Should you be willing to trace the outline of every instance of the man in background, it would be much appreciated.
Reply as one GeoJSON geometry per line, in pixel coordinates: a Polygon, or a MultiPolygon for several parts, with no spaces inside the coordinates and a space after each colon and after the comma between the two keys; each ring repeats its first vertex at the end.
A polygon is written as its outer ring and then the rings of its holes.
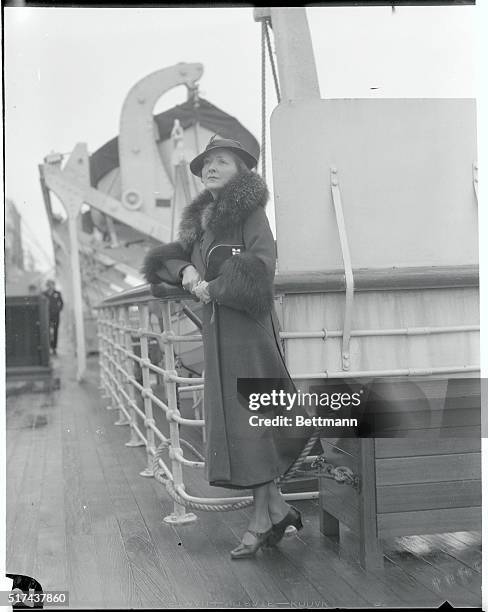
{"type": "Polygon", "coordinates": [[[48,298],[49,306],[49,323],[51,343],[51,347],[53,355],[57,355],[58,326],[59,326],[60,313],[63,307],[63,300],[60,292],[55,289],[55,282],[52,280],[48,280],[46,284],[47,289],[42,294],[48,298]]]}

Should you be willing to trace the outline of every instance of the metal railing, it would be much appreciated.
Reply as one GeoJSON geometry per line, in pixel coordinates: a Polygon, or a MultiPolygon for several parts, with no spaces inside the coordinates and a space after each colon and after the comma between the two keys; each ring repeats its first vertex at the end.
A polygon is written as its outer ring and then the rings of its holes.
{"type": "MultiPolygon", "coordinates": [[[[199,317],[182,301],[192,299],[181,289],[162,285],[151,292],[148,284],[107,298],[98,308],[98,327],[101,385],[105,397],[111,401],[107,408],[119,411],[115,425],[130,427],[130,437],[125,445],[129,447],[146,447],[147,466],[140,474],[145,477],[154,477],[165,486],[174,503],[173,513],[164,518],[166,522],[181,523],[195,521],[197,516],[187,510],[222,511],[244,508],[252,503],[252,497],[199,497],[191,495],[185,489],[183,466],[201,471],[205,466],[205,459],[195,446],[180,436],[180,426],[202,429],[202,443],[205,443],[205,429],[203,391],[204,377],[179,376],[176,366],[175,344],[201,342],[199,317]],[[189,394],[193,397],[192,418],[182,417],[180,410],[180,398],[189,394]],[[150,342],[157,342],[162,349],[164,368],[150,359],[150,342]],[[182,317],[191,322],[193,328],[189,333],[179,334],[173,331],[182,317]],[[155,392],[150,378],[155,375],[164,383],[164,400],[155,392]],[[155,411],[160,411],[167,424],[167,434],[163,433],[156,423],[155,411]],[[155,331],[151,324],[150,313],[156,316],[163,330],[155,331]],[[134,373],[138,365],[140,377],[134,373]]],[[[411,368],[371,371],[326,371],[291,374],[294,379],[346,378],[365,376],[401,376],[443,374],[480,371],[476,364],[439,368],[411,368]]],[[[350,336],[423,335],[479,331],[478,325],[352,330],[350,336]]],[[[280,336],[289,342],[297,340],[338,338],[342,336],[342,330],[321,330],[312,331],[284,331],[280,336]]],[[[307,499],[317,497],[317,492],[285,494],[289,499],[307,499]]],[[[307,457],[304,451],[296,464],[313,463],[318,457],[307,457]]]]}
{"type": "MultiPolygon", "coordinates": [[[[107,409],[118,410],[118,419],[114,425],[130,427],[130,437],[125,445],[129,447],[146,446],[147,466],[139,475],[146,477],[154,477],[164,485],[175,503],[173,513],[165,518],[166,522],[180,523],[194,521],[197,517],[186,509],[226,511],[246,507],[252,503],[251,496],[214,498],[194,497],[186,491],[183,476],[183,466],[199,470],[205,467],[205,457],[189,442],[180,436],[180,425],[202,428],[202,442],[205,443],[205,422],[203,418],[203,377],[180,376],[176,370],[175,343],[201,342],[201,333],[176,334],[174,328],[180,316],[186,316],[196,327],[199,323],[198,317],[183,304],[176,313],[175,305],[183,298],[189,299],[188,294],[178,289],[170,290],[164,298],[155,299],[146,286],[124,292],[106,300],[98,309],[98,328],[101,389],[110,403],[107,409]],[[154,364],[149,357],[149,339],[157,339],[163,349],[164,367],[154,364]],[[193,418],[182,417],[179,407],[179,398],[186,394],[193,395],[193,418]],[[150,374],[158,375],[164,382],[164,400],[154,391],[150,374]],[[164,434],[156,423],[155,410],[161,410],[169,427],[169,434],[164,434]],[[155,332],[150,323],[150,311],[162,319],[163,331],[155,332]],[[142,375],[138,381],[134,373],[134,364],[138,365],[142,375]],[[186,451],[190,452],[196,459],[187,457],[186,451]]],[[[289,499],[308,499],[318,497],[318,492],[284,494],[289,499]]],[[[302,462],[311,463],[316,457],[303,457],[302,462]]]]}

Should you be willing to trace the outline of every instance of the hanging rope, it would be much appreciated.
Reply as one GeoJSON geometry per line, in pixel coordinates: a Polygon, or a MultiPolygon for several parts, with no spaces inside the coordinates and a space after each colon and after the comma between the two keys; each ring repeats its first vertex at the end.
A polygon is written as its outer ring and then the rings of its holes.
{"type": "Polygon", "coordinates": [[[266,20],[262,23],[265,23],[265,34],[270,62],[274,81],[276,95],[278,103],[281,103],[281,98],[278,78],[274,59],[274,55],[272,50],[268,26],[270,21],[266,20]]]}
{"type": "Polygon", "coordinates": [[[262,176],[266,181],[266,49],[267,49],[272,71],[276,95],[279,104],[281,99],[278,77],[269,33],[270,19],[263,19],[261,23],[262,27],[261,32],[261,99],[262,123],[261,150],[262,160],[261,158],[262,176]]]}

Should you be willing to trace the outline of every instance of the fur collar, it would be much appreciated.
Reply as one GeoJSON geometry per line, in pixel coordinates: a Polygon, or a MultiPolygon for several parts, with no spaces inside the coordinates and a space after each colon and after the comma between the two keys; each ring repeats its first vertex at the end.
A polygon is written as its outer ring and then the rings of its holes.
{"type": "Polygon", "coordinates": [[[251,213],[260,207],[265,207],[269,196],[267,187],[263,179],[257,173],[249,172],[238,175],[229,181],[220,194],[218,200],[214,202],[212,194],[206,189],[202,192],[183,210],[178,235],[178,240],[186,250],[190,250],[195,242],[199,240],[205,229],[209,229],[218,238],[223,236],[235,226],[243,223],[251,213]]]}

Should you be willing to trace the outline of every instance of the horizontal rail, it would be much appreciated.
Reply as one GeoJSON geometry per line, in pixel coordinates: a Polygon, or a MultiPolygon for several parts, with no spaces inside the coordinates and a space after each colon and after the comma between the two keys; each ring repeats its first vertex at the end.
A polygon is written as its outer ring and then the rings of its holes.
{"type": "MultiPolygon", "coordinates": [[[[479,266],[474,264],[461,266],[433,266],[376,268],[372,269],[353,268],[355,283],[355,291],[439,288],[479,287],[479,266]]],[[[338,268],[337,270],[307,271],[299,271],[288,273],[278,271],[275,278],[275,290],[277,294],[299,293],[334,292],[345,292],[346,286],[344,271],[338,268]]],[[[163,283],[156,285],[145,284],[110,296],[95,307],[99,308],[126,305],[136,305],[152,301],[156,298],[163,300],[177,300],[197,301],[193,295],[179,287],[163,283]]]]}
{"type": "MultiPolygon", "coordinates": [[[[366,329],[352,330],[349,335],[357,337],[379,336],[414,335],[429,335],[449,333],[474,332],[480,331],[480,325],[460,325],[458,326],[440,326],[436,327],[432,326],[422,327],[379,329],[366,329]]],[[[342,337],[343,332],[340,330],[333,330],[321,329],[323,330],[305,332],[295,331],[296,332],[289,331],[281,332],[280,337],[287,340],[294,339],[324,339],[338,337],[342,337]]]]}
{"type": "Polygon", "coordinates": [[[343,371],[329,371],[305,373],[291,373],[292,379],[297,379],[351,378],[362,377],[366,378],[373,377],[419,376],[428,376],[445,374],[479,372],[481,366],[471,365],[462,366],[423,368],[411,368],[395,369],[373,370],[343,371]]]}
{"type": "Polygon", "coordinates": [[[203,384],[199,384],[197,385],[191,385],[183,387],[178,387],[178,392],[181,393],[193,391],[199,391],[204,389],[204,385],[203,384]]]}
{"type": "MultiPolygon", "coordinates": [[[[479,287],[479,267],[475,265],[462,266],[388,268],[366,269],[353,268],[355,292],[385,290],[432,289],[462,287],[479,287]]],[[[315,271],[300,271],[289,273],[278,273],[275,278],[275,290],[277,294],[344,292],[346,288],[344,270],[315,271]]]]}
{"type": "MultiPolygon", "coordinates": [[[[175,382],[189,384],[200,384],[204,382],[203,377],[182,377],[177,375],[151,363],[149,359],[144,359],[132,353],[116,342],[107,336],[100,334],[100,338],[104,340],[114,348],[124,354],[131,359],[135,361],[142,367],[146,367],[155,373],[163,377],[175,382]]],[[[109,360],[113,361],[116,367],[120,368],[114,359],[109,356],[109,360]]],[[[143,388],[139,385],[140,390],[143,388]]]]}
{"type": "Polygon", "coordinates": [[[204,427],[204,420],[196,419],[188,419],[184,418],[179,415],[177,410],[170,410],[168,406],[159,398],[153,394],[146,391],[146,396],[150,398],[153,402],[164,410],[167,414],[167,418],[173,420],[178,423],[182,425],[187,425],[197,427],[204,427]]]}
{"type": "MultiPolygon", "coordinates": [[[[480,325],[458,325],[456,326],[430,326],[399,328],[371,329],[363,329],[351,330],[350,335],[356,337],[379,336],[414,335],[429,335],[451,333],[476,332],[480,331],[480,325]]],[[[343,336],[342,330],[330,330],[324,329],[315,331],[286,331],[280,332],[280,337],[284,339],[304,339],[313,338],[324,339],[343,336]]],[[[164,342],[197,342],[202,341],[202,335],[191,335],[185,336],[169,334],[165,335],[164,332],[143,332],[138,329],[130,329],[134,336],[146,336],[160,339],[164,342]]],[[[124,329],[122,325],[111,324],[113,328],[124,329]]]]}

